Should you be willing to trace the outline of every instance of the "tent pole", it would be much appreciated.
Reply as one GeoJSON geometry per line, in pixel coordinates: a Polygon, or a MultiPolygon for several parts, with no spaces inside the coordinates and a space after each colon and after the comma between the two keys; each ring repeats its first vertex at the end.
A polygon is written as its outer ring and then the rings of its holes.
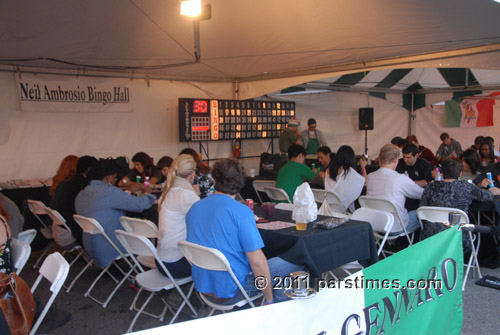
{"type": "Polygon", "coordinates": [[[408,131],[408,135],[413,135],[414,133],[413,131],[415,127],[414,122],[414,99],[415,97],[413,92],[411,95],[411,106],[409,118],[408,131]]]}

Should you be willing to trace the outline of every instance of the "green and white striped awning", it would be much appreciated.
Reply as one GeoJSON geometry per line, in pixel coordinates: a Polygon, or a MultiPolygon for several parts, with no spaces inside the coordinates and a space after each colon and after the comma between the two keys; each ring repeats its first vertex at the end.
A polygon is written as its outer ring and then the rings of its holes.
{"type": "Polygon", "coordinates": [[[332,77],[295,86],[282,90],[279,94],[301,94],[337,91],[358,92],[366,92],[373,96],[385,99],[387,94],[403,94],[402,104],[407,110],[412,110],[412,100],[414,110],[426,105],[425,94],[438,93],[452,93],[453,98],[480,94],[486,90],[495,90],[500,89],[500,71],[463,68],[412,68],[408,69],[401,69],[369,71],[355,73],[332,77]]]}

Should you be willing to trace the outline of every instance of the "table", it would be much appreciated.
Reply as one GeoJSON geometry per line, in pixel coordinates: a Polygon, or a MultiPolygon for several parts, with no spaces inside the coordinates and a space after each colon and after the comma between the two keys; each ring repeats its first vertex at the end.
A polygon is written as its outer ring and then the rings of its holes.
{"type": "Polygon", "coordinates": [[[46,185],[41,187],[14,188],[10,189],[2,189],[1,191],[4,195],[12,200],[18,207],[22,211],[24,201],[28,199],[33,200],[38,200],[42,202],[46,205],[49,205],[51,198],[49,194],[49,189],[46,185]]]}
{"type": "MultiPolygon", "coordinates": [[[[371,225],[366,222],[351,220],[337,227],[329,230],[314,228],[310,222],[306,231],[297,231],[294,227],[278,230],[259,230],[265,245],[262,252],[269,258],[278,256],[294,264],[306,265],[313,279],[320,278],[322,273],[333,269],[358,259],[363,266],[368,266],[378,261],[377,249],[371,225]]],[[[280,221],[293,222],[291,218],[291,211],[275,209],[275,219],[280,221]]],[[[255,206],[256,215],[262,214],[261,206],[255,206]]],[[[318,220],[325,218],[318,215],[318,220]]]]}

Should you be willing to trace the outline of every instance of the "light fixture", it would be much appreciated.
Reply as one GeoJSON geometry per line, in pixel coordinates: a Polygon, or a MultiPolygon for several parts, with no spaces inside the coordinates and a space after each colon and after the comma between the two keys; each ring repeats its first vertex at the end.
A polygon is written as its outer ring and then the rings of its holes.
{"type": "Polygon", "coordinates": [[[196,17],[200,15],[202,11],[201,0],[182,0],[181,3],[181,15],[189,16],[192,17],[196,17]]]}

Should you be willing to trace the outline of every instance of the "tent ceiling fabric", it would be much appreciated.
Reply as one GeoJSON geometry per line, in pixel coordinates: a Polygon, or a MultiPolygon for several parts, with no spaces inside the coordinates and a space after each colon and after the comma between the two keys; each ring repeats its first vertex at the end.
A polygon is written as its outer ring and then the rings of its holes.
{"type": "Polygon", "coordinates": [[[361,72],[327,78],[306,83],[282,90],[282,93],[294,92],[297,94],[310,92],[327,91],[348,91],[378,93],[385,93],[404,94],[413,93],[418,94],[442,92],[489,90],[500,89],[500,71],[476,69],[452,68],[419,68],[415,69],[408,69],[382,70],[361,72]]]}
{"type": "Polygon", "coordinates": [[[404,0],[356,1],[326,0],[308,1],[298,0],[276,1],[262,0],[242,1],[206,0],[212,7],[212,20],[200,22],[201,40],[201,61],[190,65],[173,66],[180,63],[193,63],[194,57],[193,23],[179,14],[180,1],[152,0],[90,0],[84,1],[58,0],[32,1],[1,1],[0,6],[0,69],[13,71],[19,66],[21,70],[40,71],[64,71],[72,73],[142,76],[161,79],[231,83],[244,83],[240,99],[263,94],[258,87],[267,80],[266,89],[276,90],[302,83],[307,76],[314,80],[335,75],[385,68],[443,67],[464,67],[484,69],[500,69],[500,5],[490,0],[461,1],[453,0],[431,0],[409,1],[404,0]],[[469,64],[482,55],[483,64],[469,64]]]}

